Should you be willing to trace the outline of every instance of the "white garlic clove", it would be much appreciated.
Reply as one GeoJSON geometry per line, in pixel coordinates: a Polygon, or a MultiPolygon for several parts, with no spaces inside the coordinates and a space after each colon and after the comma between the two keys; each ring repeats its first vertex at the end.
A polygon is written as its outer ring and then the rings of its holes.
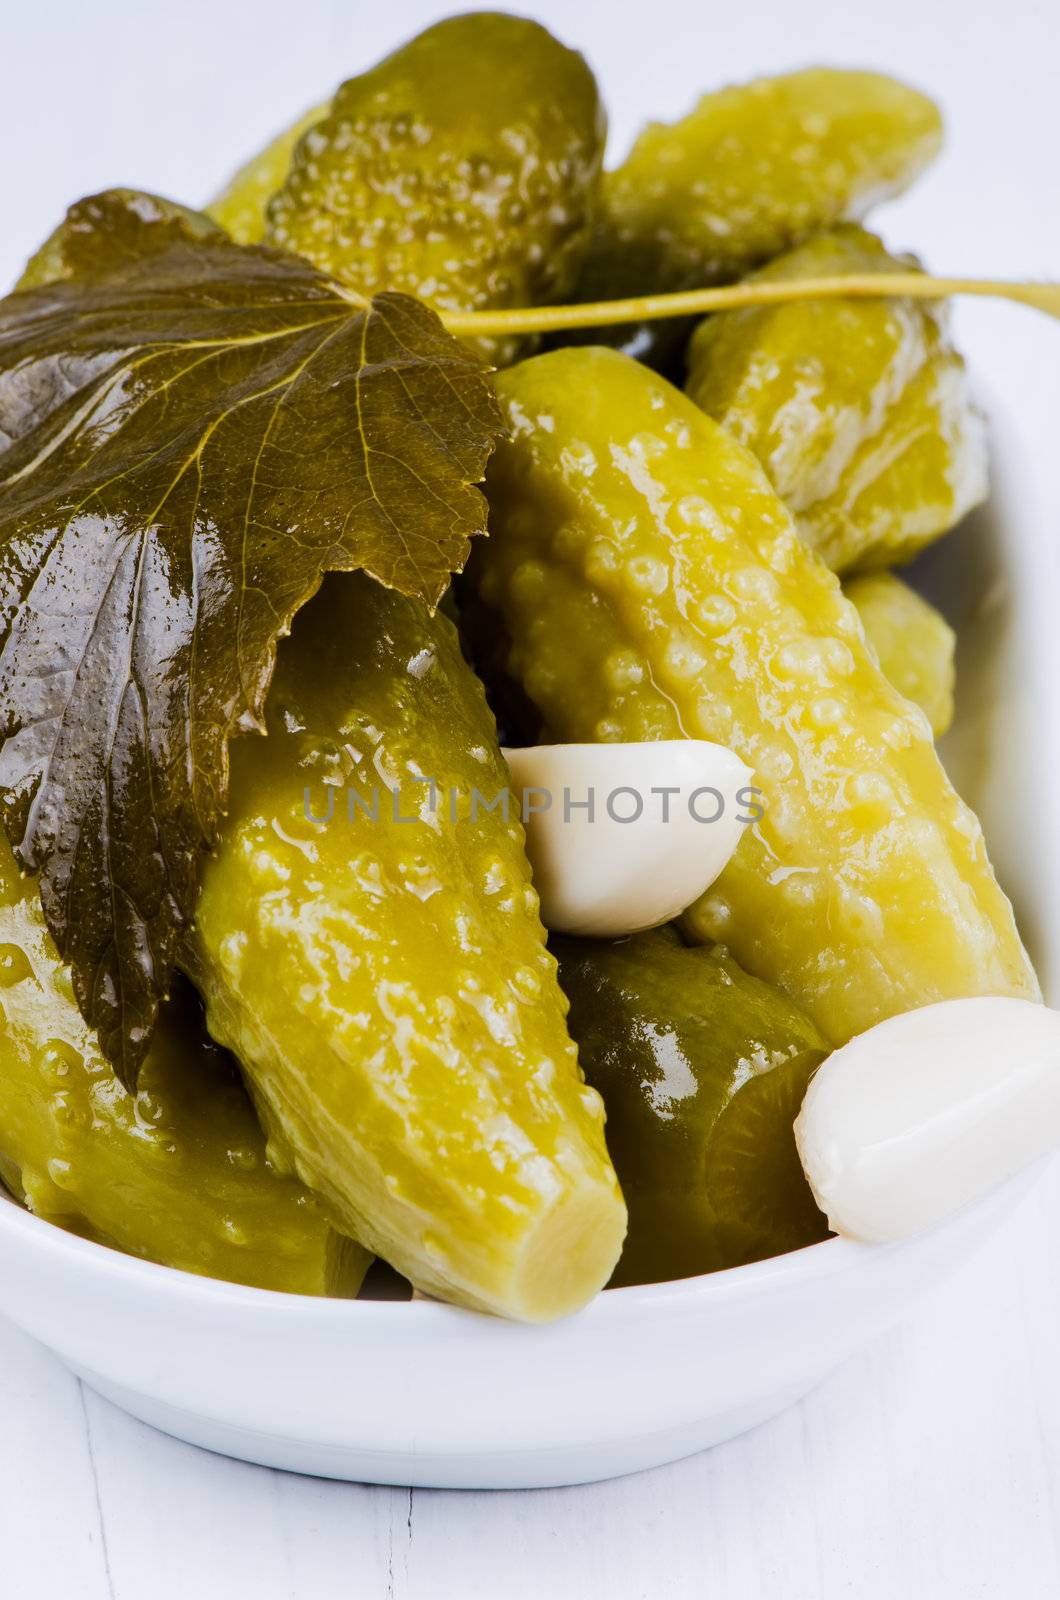
{"type": "Polygon", "coordinates": [[[636,743],[545,745],[505,750],[515,797],[525,823],[528,853],[546,927],[556,932],[613,938],[659,925],[675,917],[708,888],[733,855],[746,826],[757,815],[758,791],[751,789],[752,771],[729,749],[703,740],[679,740],[636,743]]]}
{"type": "Polygon", "coordinates": [[[794,1129],[802,1164],[816,1199],[834,1231],[864,1241],[891,1242],[931,1227],[1060,1145],[1060,1012],[1017,998],[981,997],[937,1003],[885,1020],[838,1049],[823,1062],[809,1087],[794,1129]]]}

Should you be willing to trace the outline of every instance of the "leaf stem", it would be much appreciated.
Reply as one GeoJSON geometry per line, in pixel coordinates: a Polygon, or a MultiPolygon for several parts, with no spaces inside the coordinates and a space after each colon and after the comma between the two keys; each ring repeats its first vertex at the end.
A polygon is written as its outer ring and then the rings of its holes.
{"type": "Polygon", "coordinates": [[[934,277],[914,272],[760,281],[593,303],[443,314],[444,325],[455,335],[486,336],[557,331],[643,321],[814,298],[851,297],[865,298],[898,296],[932,300],[958,294],[1009,299],[1060,318],[1060,284],[934,277]]]}

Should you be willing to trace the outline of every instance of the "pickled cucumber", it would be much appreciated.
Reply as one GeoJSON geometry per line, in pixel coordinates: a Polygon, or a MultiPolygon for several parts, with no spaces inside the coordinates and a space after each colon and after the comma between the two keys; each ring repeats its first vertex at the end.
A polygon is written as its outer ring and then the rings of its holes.
{"type": "MultiPolygon", "coordinates": [[[[604,176],[590,250],[576,289],[579,300],[591,301],[730,282],[816,232],[844,219],[860,219],[870,206],[904,190],[936,155],[943,135],[938,109],[926,96],[887,76],[870,72],[813,68],[708,93],[687,116],[673,124],[652,123],[641,133],[625,163],[604,176]]],[[[669,359],[679,327],[655,322],[615,330],[614,339],[630,352],[658,362],[669,359]]]]}
{"type": "Polygon", "coordinates": [[[935,754],[927,721],[883,676],[835,576],[807,549],[754,457],[677,390],[618,351],[575,347],[532,358],[497,379],[513,436],[493,457],[488,478],[492,533],[473,553],[469,579],[506,641],[506,667],[542,716],[541,737],[549,742],[700,737],[730,746],[753,768],[765,811],[712,889],[686,913],[686,927],[698,941],[725,943],[745,969],[787,991],[835,1043],[887,1016],[943,998],[987,993],[1038,996],[1037,983],[987,859],[979,824],[953,792],[935,754]]]}
{"type": "MultiPolygon", "coordinates": [[[[417,295],[440,309],[468,311],[560,300],[572,289],[588,244],[591,211],[603,154],[605,120],[593,75],[583,59],[534,22],[492,12],[446,19],[423,32],[368,72],[341,85],[328,113],[297,145],[286,180],[268,205],[267,242],[295,251],[363,294],[392,289],[417,295]]],[[[506,339],[489,347],[498,362],[511,359],[518,344],[506,339]]]]}
{"type": "Polygon", "coordinates": [[[860,218],[869,206],[905,190],[941,147],[941,117],[932,100],[890,77],[871,72],[813,68],[708,93],[688,115],[674,124],[651,123],[640,135],[626,161],[603,179],[599,220],[586,277],[599,273],[623,294],[685,288],[732,279],[837,221],[860,218]]]}
{"type": "Polygon", "coordinates": [[[878,572],[850,579],[844,586],[844,593],[858,611],[867,638],[885,674],[904,697],[924,710],[936,738],[941,737],[951,725],[954,707],[955,659],[956,635],[943,616],[929,603],[892,573],[878,572]]]}
{"type": "Polygon", "coordinates": [[[329,101],[310,109],[235,172],[223,189],[204,210],[239,244],[259,243],[265,232],[267,203],[285,181],[296,147],[303,136],[328,113],[329,101]]]}
{"type": "Polygon", "coordinates": [[[123,247],[122,224],[132,210],[139,225],[137,247],[162,249],[178,241],[223,237],[223,230],[210,217],[168,199],[137,190],[116,188],[82,199],[69,208],[63,220],[29,260],[16,286],[20,290],[40,287],[52,282],[90,275],[120,263],[123,247]]]}
{"type": "Polygon", "coordinates": [[[305,1183],[324,1197],[343,1226],[429,1294],[525,1320],[544,1320],[577,1308],[607,1281],[620,1252],[626,1214],[604,1144],[602,1103],[579,1073],[552,958],[546,949],[518,821],[498,807],[508,781],[481,688],[464,662],[452,624],[362,576],[334,576],[296,620],[292,639],[282,648],[268,704],[268,737],[234,744],[229,816],[218,852],[206,869],[190,961],[207,1003],[210,1030],[240,1058],[263,1119],[305,1183]]]}
{"type": "MultiPolygon", "coordinates": [[[[902,562],[957,523],[988,491],[984,424],[969,400],[964,363],[949,341],[945,305],[907,300],[820,300],[731,311],[704,320],[689,345],[688,393],[754,453],[795,516],[803,537],[838,572],[902,562]]],[[[909,270],[912,262],[890,256],[878,239],[851,225],[817,237],[775,261],[755,276],[762,281],[909,270]]]]}
{"type": "Polygon", "coordinates": [[[809,1080],[828,1048],[812,1022],[778,991],[747,975],[723,949],[687,948],[670,929],[612,943],[554,938],[562,985],[571,1003],[568,1021],[587,1080],[601,1092],[607,1109],[608,1144],[629,1210],[629,1231],[613,1284],[656,1282],[727,1268],[799,1248],[827,1237],[827,1224],[812,1198],[796,1149],[792,1127],[809,1080]]]}
{"type": "Polygon", "coordinates": [[[135,1095],[128,1095],[114,1076],[74,1003],[71,981],[47,930],[33,879],[21,878],[7,840],[0,840],[0,1169],[8,1186],[36,1214],[71,1231],[164,1265],[255,1286],[317,1295],[355,1293],[370,1259],[361,1248],[332,1231],[315,1200],[295,1179],[277,1173],[266,1154],[264,1137],[231,1060],[205,1036],[198,999],[185,988],[166,1004],[135,1095]]]}

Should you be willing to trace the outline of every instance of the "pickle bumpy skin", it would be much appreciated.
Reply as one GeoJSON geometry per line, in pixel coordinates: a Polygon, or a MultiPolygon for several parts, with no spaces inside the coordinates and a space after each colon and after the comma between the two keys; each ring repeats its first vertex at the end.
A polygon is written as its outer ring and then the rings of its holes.
{"type": "MultiPolygon", "coordinates": [[[[731,282],[816,232],[845,219],[860,219],[872,205],[904,190],[936,155],[943,138],[939,111],[927,97],[888,76],[870,72],[815,68],[758,80],[705,95],[689,114],[673,124],[652,123],[642,131],[625,163],[603,177],[590,248],[576,287],[579,301],[594,301],[731,282]]],[[[610,330],[605,340],[671,370],[689,325],[682,321],[640,323],[610,330]]],[[[593,340],[577,335],[574,343],[605,343],[598,330],[593,340]]]]}
{"type": "MultiPolygon", "coordinates": [[[[414,294],[441,310],[467,311],[561,300],[572,289],[589,241],[591,214],[603,153],[606,123],[593,76],[585,61],[533,21],[487,12],[446,19],[420,34],[370,71],[341,85],[327,115],[299,141],[286,180],[268,206],[267,242],[295,251],[363,294],[389,289],[414,294]]],[[[497,361],[511,360],[519,342],[503,339],[488,347],[497,361]]]]}
{"type": "Polygon", "coordinates": [[[803,1247],[825,1238],[829,1229],[810,1192],[796,1150],[793,1126],[810,1078],[828,1049],[812,1022],[778,991],[744,973],[723,949],[687,948],[670,928],[611,944],[580,940],[554,940],[562,984],[572,1004],[568,1021],[588,1080],[600,1090],[608,1110],[608,1143],[629,1209],[629,1232],[613,1284],[656,1282],[731,1267],[803,1247]]]}
{"type": "Polygon", "coordinates": [[[868,642],[875,652],[884,673],[904,697],[923,709],[936,739],[942,736],[952,724],[954,706],[956,636],[952,628],[938,611],[892,572],[879,572],[852,578],[844,586],[845,594],[858,611],[868,642]]]}
{"type": "Polygon", "coordinates": [[[786,990],[836,1043],[888,1015],[946,997],[993,993],[1037,997],[1036,980],[990,866],[978,822],[952,790],[934,751],[927,719],[886,681],[835,576],[809,551],[755,459],[675,388],[617,351],[581,348],[535,357],[498,378],[512,433],[490,465],[491,536],[475,549],[470,569],[482,606],[495,610],[508,637],[507,669],[540,712],[546,742],[698,737],[729,746],[753,769],[765,810],[711,890],[686,913],[685,926],[697,940],[726,944],[744,968],[786,990]]]}
{"type": "MultiPolygon", "coordinates": [[[[703,321],[689,345],[689,396],[754,453],[796,518],[802,536],[837,572],[903,562],[945,532],[986,496],[988,481],[984,422],[969,400],[964,363],[948,339],[946,306],[904,299],[819,299],[725,312],[703,321]]],[[[910,270],[911,262],[890,256],[877,238],[851,225],[814,238],[757,273],[756,282],[910,270]]]]}
{"type": "Polygon", "coordinates": [[[314,1198],[296,1180],[277,1172],[267,1158],[264,1136],[230,1059],[206,1037],[198,1001],[186,991],[165,1005],[135,1096],[126,1092],[105,1061],[73,998],[72,983],[47,930],[33,879],[21,877],[6,840],[0,844],[0,1174],[34,1213],[71,1231],[165,1265],[259,1287],[318,1295],[355,1293],[371,1257],[332,1230],[314,1198]]]}
{"type": "Polygon", "coordinates": [[[282,647],[268,703],[269,737],[234,744],[230,810],[220,846],[205,872],[191,961],[207,1003],[210,1030],[238,1055],[273,1140],[347,1228],[428,1294],[523,1320],[545,1320],[576,1309],[606,1283],[620,1252],[626,1213],[603,1141],[603,1103],[580,1075],[553,960],[546,948],[518,821],[475,802],[472,790],[492,804],[508,782],[482,689],[463,660],[452,624],[364,577],[334,576],[296,620],[292,639],[282,647]]]}
{"type": "Polygon", "coordinates": [[[640,135],[626,161],[603,179],[599,222],[585,279],[603,281],[618,295],[688,288],[732,279],[841,219],[859,219],[870,206],[904,190],[940,150],[942,134],[939,110],[926,96],[887,76],[871,72],[814,68],[710,92],[687,116],[673,124],[652,123],[640,135]]]}

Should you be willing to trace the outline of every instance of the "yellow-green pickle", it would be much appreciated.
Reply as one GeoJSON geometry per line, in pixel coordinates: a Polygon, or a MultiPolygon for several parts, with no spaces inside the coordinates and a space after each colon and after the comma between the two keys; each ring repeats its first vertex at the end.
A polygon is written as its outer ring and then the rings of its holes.
{"type": "Polygon", "coordinates": [[[524,852],[521,824],[496,806],[509,781],[480,685],[464,662],[452,624],[364,577],[335,577],[298,619],[280,657],[268,704],[268,737],[234,744],[230,810],[220,847],[205,872],[191,962],[206,1001],[210,1031],[238,1055],[272,1139],[348,1230],[428,1293],[525,1320],[544,1320],[574,1309],[604,1285],[618,1259],[626,1214],[604,1143],[602,1102],[581,1077],[524,852]]]}
{"type": "Polygon", "coordinates": [[[166,1005],[136,1093],[128,1094],[111,1071],[74,1002],[70,977],[45,926],[35,882],[21,877],[6,840],[0,844],[0,1168],[5,1183],[35,1214],[70,1230],[161,1264],[264,1288],[319,1295],[355,1294],[371,1257],[332,1229],[314,1198],[294,1179],[276,1171],[266,1154],[265,1139],[231,1060],[206,1037],[198,1001],[185,989],[166,1005]]]}
{"type": "MultiPolygon", "coordinates": [[[[707,93],[690,113],[673,124],[652,123],[643,130],[626,160],[602,179],[597,225],[578,285],[578,299],[589,301],[698,287],[732,281],[818,231],[845,219],[860,219],[871,206],[906,189],[941,147],[942,129],[938,108],[926,96],[889,77],[873,72],[813,68],[707,93]]],[[[676,328],[653,322],[618,334],[631,353],[650,355],[667,350],[678,335],[676,328]]]]}
{"type": "Polygon", "coordinates": [[[607,1109],[608,1143],[629,1209],[629,1231],[613,1285],[662,1281],[744,1264],[820,1241],[829,1232],[802,1173],[792,1127],[810,1078],[828,1049],[813,1023],[778,991],[748,976],[723,949],[687,948],[669,928],[615,943],[566,939],[554,941],[562,985],[571,1003],[569,1023],[587,1079],[602,1093],[607,1109]]]}
{"type": "Polygon", "coordinates": [[[120,264],[119,248],[109,224],[115,214],[132,207],[142,227],[139,238],[141,250],[149,245],[161,250],[171,243],[223,237],[223,231],[211,217],[170,200],[141,191],[118,188],[87,197],[70,207],[65,217],[28,261],[16,287],[20,290],[38,288],[50,283],[110,270],[120,264]]]}
{"type": "Polygon", "coordinates": [[[844,593],[858,611],[865,633],[886,676],[904,696],[925,711],[936,739],[946,733],[953,719],[956,635],[944,617],[927,601],[891,572],[877,572],[854,577],[844,585],[844,593]]]}
{"type": "Polygon", "coordinates": [[[611,741],[695,737],[729,745],[752,767],[765,809],[716,883],[685,915],[685,928],[698,941],[725,943],[744,968],[787,991],[832,1042],[842,1041],[887,1016],[944,998],[993,993],[1038,997],[1036,979],[988,861],[979,822],[953,791],[936,756],[927,719],[886,680],[836,577],[808,550],[754,457],[672,386],[619,352],[581,347],[532,358],[497,379],[513,435],[492,460],[488,480],[492,533],[473,553],[469,573],[504,645],[506,668],[541,714],[545,741],[611,741]]]}
{"type": "MultiPolygon", "coordinates": [[[[592,210],[603,153],[606,121],[594,78],[584,60],[531,20],[487,12],[447,19],[428,29],[369,71],[342,84],[325,115],[297,143],[286,178],[267,207],[266,241],[297,252],[363,294],[390,289],[416,294],[438,308],[463,311],[551,302],[571,292],[587,248],[592,210]]],[[[511,360],[518,342],[505,339],[490,347],[495,360],[511,360]]]]}
{"type": "MultiPolygon", "coordinates": [[[[987,493],[987,448],[982,420],[969,399],[964,362],[949,341],[945,304],[897,299],[811,300],[741,309],[710,317],[700,325],[689,347],[688,392],[697,403],[754,453],[792,512],[806,541],[838,572],[901,563],[951,528],[987,493]]],[[[910,270],[911,262],[890,256],[878,239],[856,226],[817,236],[754,275],[761,282],[910,270]]]]}

